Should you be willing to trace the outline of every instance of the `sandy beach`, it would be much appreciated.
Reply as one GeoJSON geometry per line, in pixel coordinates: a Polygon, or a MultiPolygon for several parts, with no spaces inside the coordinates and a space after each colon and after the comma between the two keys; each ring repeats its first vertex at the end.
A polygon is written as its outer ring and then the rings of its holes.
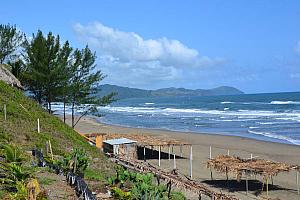
{"type": "MultiPolygon", "coordinates": [[[[230,153],[230,155],[239,156],[243,158],[250,158],[251,154],[255,157],[292,164],[300,164],[299,155],[300,157],[300,146],[284,144],[260,141],[240,137],[216,135],[201,133],[191,133],[159,130],[136,128],[132,128],[110,125],[98,123],[95,119],[88,117],[84,117],[77,125],[75,129],[81,133],[112,133],[135,134],[150,134],[159,137],[168,137],[185,141],[193,145],[193,179],[202,182],[211,186],[218,190],[228,192],[228,187],[225,175],[213,171],[213,177],[214,181],[211,181],[209,169],[206,168],[206,162],[209,156],[209,147],[212,146],[212,156],[214,157],[218,155],[230,153]]],[[[269,185],[269,198],[276,199],[300,199],[300,195],[297,194],[296,175],[295,170],[287,173],[282,173],[273,178],[274,186],[269,185]]],[[[230,192],[241,199],[262,199],[267,196],[265,191],[261,193],[262,181],[262,177],[251,177],[249,180],[249,192],[247,196],[245,189],[245,183],[244,179],[237,184],[235,176],[231,175],[229,183],[230,192]]],[[[189,174],[189,159],[181,159],[177,161],[177,167],[180,173],[189,174]]],[[[161,161],[161,167],[165,169],[172,169],[174,161],[166,159],[161,161]]],[[[187,146],[184,150],[184,157],[188,158],[190,150],[187,146]]],[[[157,160],[148,160],[148,162],[158,165],[157,160]]],[[[168,153],[168,147],[161,150],[168,153]]],[[[173,150],[179,153],[179,147],[173,150]]],[[[66,122],[70,122],[69,116],[66,122]]]]}

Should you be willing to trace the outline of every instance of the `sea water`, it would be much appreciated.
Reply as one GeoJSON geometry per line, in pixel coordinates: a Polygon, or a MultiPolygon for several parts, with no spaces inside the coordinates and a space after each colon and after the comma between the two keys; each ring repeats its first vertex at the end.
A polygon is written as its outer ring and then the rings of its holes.
{"type": "Polygon", "coordinates": [[[300,145],[300,92],[292,93],[253,94],[226,96],[185,97],[143,98],[118,100],[109,106],[103,107],[99,107],[99,112],[104,116],[98,119],[101,122],[116,125],[155,129],[160,129],[189,132],[227,135],[238,136],[276,142],[300,145]]]}

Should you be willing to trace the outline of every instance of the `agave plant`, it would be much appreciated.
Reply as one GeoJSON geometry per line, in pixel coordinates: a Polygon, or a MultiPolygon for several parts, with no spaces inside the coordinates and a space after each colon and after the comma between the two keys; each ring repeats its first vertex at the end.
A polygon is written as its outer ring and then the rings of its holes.
{"type": "Polygon", "coordinates": [[[10,163],[21,163],[24,159],[23,154],[22,156],[22,152],[17,146],[10,144],[4,144],[0,146],[1,152],[1,156],[5,158],[5,162],[10,163]]]}
{"type": "Polygon", "coordinates": [[[25,183],[22,181],[17,181],[16,184],[16,193],[11,194],[9,195],[10,199],[19,200],[27,200],[28,198],[28,190],[25,183]]]}
{"type": "Polygon", "coordinates": [[[32,168],[31,170],[23,167],[22,166],[15,163],[8,163],[0,162],[0,180],[2,184],[12,188],[14,188],[16,187],[18,182],[24,182],[29,178],[32,176],[33,172],[32,168]]]}
{"type": "Polygon", "coordinates": [[[84,171],[85,171],[89,164],[89,159],[85,151],[81,149],[75,149],[70,153],[64,156],[63,163],[63,167],[64,167],[66,171],[71,170],[76,174],[81,175],[83,175],[84,171]]]}

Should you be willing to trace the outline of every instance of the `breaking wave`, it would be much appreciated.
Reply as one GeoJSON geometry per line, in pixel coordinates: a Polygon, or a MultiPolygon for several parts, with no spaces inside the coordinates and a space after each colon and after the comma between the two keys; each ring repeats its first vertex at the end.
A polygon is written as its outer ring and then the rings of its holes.
{"type": "Polygon", "coordinates": [[[266,132],[262,132],[250,130],[248,130],[248,132],[253,134],[260,135],[271,138],[282,140],[286,141],[293,144],[300,145],[300,140],[297,140],[286,136],[280,135],[274,133],[266,132]]]}
{"type": "Polygon", "coordinates": [[[269,103],[272,104],[279,105],[294,104],[298,104],[296,105],[300,104],[300,102],[296,101],[273,101],[269,103]]]}

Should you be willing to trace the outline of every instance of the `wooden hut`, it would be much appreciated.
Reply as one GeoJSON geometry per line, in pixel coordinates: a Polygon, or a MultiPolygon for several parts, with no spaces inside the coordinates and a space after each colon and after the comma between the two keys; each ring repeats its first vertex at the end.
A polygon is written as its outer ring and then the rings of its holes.
{"type": "Polygon", "coordinates": [[[132,157],[135,157],[136,153],[136,145],[135,147],[136,141],[128,139],[129,138],[115,138],[117,139],[112,139],[103,141],[103,151],[106,153],[111,153],[117,155],[124,155],[132,157]]]}

